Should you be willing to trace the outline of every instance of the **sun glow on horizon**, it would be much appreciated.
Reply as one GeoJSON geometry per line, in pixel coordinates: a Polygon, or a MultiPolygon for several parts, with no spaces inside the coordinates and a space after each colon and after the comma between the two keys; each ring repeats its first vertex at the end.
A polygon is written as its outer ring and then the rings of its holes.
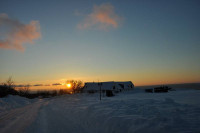
{"type": "Polygon", "coordinates": [[[71,84],[69,82],[67,85],[67,88],[70,88],[71,86],[71,84]]]}

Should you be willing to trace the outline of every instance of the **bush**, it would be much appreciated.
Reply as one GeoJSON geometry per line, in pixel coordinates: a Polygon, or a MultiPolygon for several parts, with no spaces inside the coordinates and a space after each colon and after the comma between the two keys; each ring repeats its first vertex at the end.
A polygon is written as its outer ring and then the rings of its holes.
{"type": "Polygon", "coordinates": [[[9,93],[8,92],[8,88],[5,86],[0,86],[0,97],[4,97],[8,95],[9,93]]]}
{"type": "Polygon", "coordinates": [[[7,81],[4,83],[3,82],[1,86],[0,84],[0,97],[4,97],[10,94],[11,95],[17,95],[18,93],[19,92],[14,89],[14,82],[12,81],[12,77],[9,77],[7,81]]]}

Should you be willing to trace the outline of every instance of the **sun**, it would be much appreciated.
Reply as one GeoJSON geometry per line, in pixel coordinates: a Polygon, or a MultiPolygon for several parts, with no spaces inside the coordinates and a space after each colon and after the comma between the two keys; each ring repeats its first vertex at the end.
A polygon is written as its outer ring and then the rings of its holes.
{"type": "Polygon", "coordinates": [[[69,84],[68,82],[67,87],[70,88],[71,86],[70,82],[69,84]]]}

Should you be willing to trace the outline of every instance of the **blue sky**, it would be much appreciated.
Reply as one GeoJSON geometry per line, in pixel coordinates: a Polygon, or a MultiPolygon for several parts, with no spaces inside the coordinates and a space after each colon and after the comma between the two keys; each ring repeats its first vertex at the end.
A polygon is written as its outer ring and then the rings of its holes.
{"type": "Polygon", "coordinates": [[[0,6],[0,13],[6,14],[10,19],[19,21],[24,24],[28,24],[35,20],[39,22],[41,37],[33,40],[34,44],[26,43],[22,44],[25,50],[22,52],[18,50],[0,48],[0,81],[3,81],[10,76],[18,83],[48,83],[61,82],[68,79],[79,79],[85,81],[130,80],[137,85],[174,83],[193,82],[200,82],[200,64],[199,60],[200,56],[200,16],[200,2],[197,0],[150,0],[105,1],[101,0],[73,1],[21,1],[2,0],[0,6]],[[112,22],[106,21],[95,23],[92,18],[87,16],[94,15],[96,10],[104,11],[103,5],[109,5],[108,8],[113,7],[113,19],[117,24],[116,28],[112,22]],[[84,25],[84,24],[90,25],[80,29],[78,25],[84,25]],[[98,9],[95,10],[95,4],[98,9]]]}

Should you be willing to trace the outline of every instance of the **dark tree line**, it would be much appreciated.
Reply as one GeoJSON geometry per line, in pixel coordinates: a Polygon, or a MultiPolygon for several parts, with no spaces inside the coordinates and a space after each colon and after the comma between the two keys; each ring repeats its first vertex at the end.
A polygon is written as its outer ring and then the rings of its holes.
{"type": "Polygon", "coordinates": [[[83,85],[84,85],[82,81],[72,80],[68,80],[67,83],[70,83],[71,87],[69,88],[72,90],[71,92],[66,89],[55,90],[49,91],[38,91],[34,93],[30,91],[30,86],[29,84],[25,85],[19,89],[17,90],[15,89],[14,80],[13,82],[12,77],[9,77],[8,80],[0,85],[0,97],[6,97],[8,95],[18,95],[23,97],[30,98],[30,99],[38,97],[41,98],[45,98],[57,96],[67,94],[78,93],[82,92],[83,85]]]}

